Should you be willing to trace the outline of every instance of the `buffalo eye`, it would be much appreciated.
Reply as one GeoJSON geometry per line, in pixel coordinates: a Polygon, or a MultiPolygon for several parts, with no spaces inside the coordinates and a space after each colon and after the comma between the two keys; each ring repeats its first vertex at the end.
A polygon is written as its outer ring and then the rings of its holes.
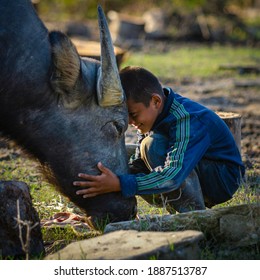
{"type": "Polygon", "coordinates": [[[107,122],[102,128],[102,130],[105,134],[110,136],[111,137],[120,138],[123,134],[125,131],[125,126],[124,124],[117,121],[109,121],[111,122],[107,122]]]}
{"type": "Polygon", "coordinates": [[[115,127],[117,131],[119,136],[121,136],[123,134],[124,130],[124,125],[121,124],[115,121],[114,120],[113,124],[115,127]]]}

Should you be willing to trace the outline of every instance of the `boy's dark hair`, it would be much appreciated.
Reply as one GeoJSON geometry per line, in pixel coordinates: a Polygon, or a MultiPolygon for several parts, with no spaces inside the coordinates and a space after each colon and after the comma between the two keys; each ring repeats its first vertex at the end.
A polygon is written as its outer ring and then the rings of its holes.
{"type": "Polygon", "coordinates": [[[161,85],[157,77],[147,70],[141,67],[135,66],[128,66],[120,71],[120,77],[123,88],[127,99],[132,99],[135,103],[141,102],[147,107],[149,106],[151,98],[153,93],[156,93],[163,96],[163,90],[161,85]]]}

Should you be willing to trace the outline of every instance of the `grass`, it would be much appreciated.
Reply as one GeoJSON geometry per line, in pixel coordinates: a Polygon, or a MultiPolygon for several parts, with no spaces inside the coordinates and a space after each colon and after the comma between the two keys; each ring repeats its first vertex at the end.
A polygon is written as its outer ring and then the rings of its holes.
{"type": "Polygon", "coordinates": [[[182,45],[184,46],[171,47],[170,51],[164,52],[152,51],[148,53],[138,52],[130,55],[127,60],[123,63],[122,67],[129,65],[138,65],[148,69],[156,75],[163,81],[174,80],[182,80],[188,78],[192,79],[199,78],[203,79],[208,78],[213,78],[213,79],[230,76],[234,77],[235,76],[239,77],[239,74],[229,70],[221,71],[219,70],[219,66],[228,64],[238,66],[255,65],[259,65],[260,61],[260,49],[252,48],[233,47],[229,46],[225,47],[217,45],[209,46],[190,45],[188,46],[182,45]]]}

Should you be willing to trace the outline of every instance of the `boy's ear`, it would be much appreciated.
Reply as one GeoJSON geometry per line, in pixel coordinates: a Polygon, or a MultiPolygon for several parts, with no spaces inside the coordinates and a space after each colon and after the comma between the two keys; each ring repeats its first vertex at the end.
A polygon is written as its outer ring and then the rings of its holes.
{"type": "Polygon", "coordinates": [[[157,107],[155,108],[160,108],[163,102],[162,98],[158,93],[157,95],[156,93],[152,95],[152,101],[155,106],[157,107]]]}

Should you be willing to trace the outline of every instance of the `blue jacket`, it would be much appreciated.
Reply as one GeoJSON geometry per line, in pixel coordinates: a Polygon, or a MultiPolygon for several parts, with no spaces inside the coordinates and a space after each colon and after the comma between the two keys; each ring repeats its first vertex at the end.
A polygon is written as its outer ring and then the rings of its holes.
{"type": "Polygon", "coordinates": [[[241,166],[241,169],[244,173],[244,168],[239,150],[229,129],[225,123],[216,113],[200,104],[173,92],[169,87],[163,90],[168,93],[163,110],[155,122],[151,131],[154,133],[162,134],[169,139],[169,145],[167,155],[164,166],[158,167],[148,174],[127,174],[119,176],[122,194],[126,197],[130,197],[136,195],[163,193],[177,189],[202,158],[214,161],[223,161],[232,163],[241,166]]]}

